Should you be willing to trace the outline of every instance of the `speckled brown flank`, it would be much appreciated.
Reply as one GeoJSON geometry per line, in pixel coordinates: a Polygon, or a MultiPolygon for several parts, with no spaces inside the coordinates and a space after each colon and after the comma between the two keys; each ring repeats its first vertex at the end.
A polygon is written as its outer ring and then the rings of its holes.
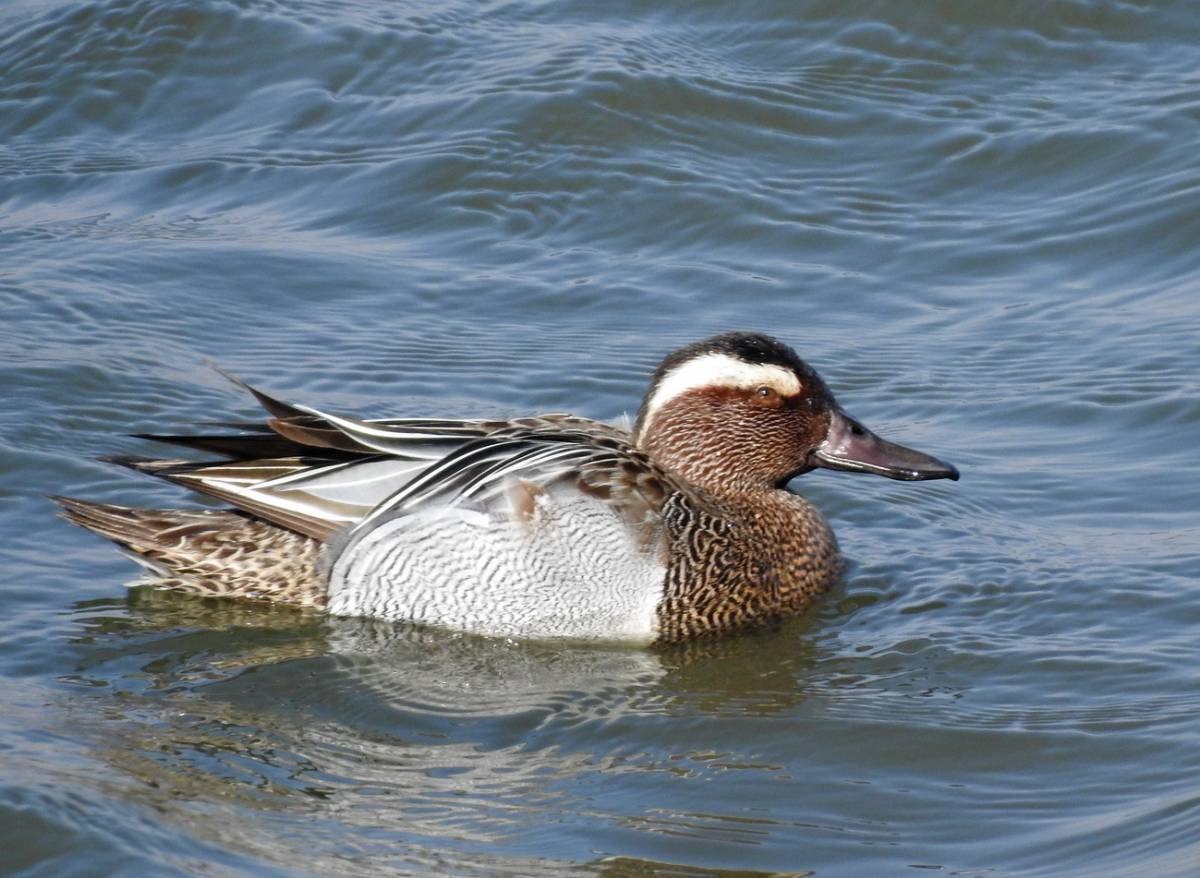
{"type": "Polygon", "coordinates": [[[55,497],[67,520],[101,534],[142,557],[168,574],[155,581],[155,586],[212,597],[231,597],[284,603],[322,609],[327,601],[324,579],[319,569],[321,544],[314,539],[235,512],[217,511],[147,510],[55,497]]]}

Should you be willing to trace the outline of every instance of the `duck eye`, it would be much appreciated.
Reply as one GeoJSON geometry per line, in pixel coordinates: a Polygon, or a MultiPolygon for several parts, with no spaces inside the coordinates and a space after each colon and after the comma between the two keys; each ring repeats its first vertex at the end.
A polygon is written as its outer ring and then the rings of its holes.
{"type": "Polygon", "coordinates": [[[761,386],[757,388],[756,393],[759,398],[764,400],[772,398],[775,394],[775,391],[770,386],[761,386]]]}

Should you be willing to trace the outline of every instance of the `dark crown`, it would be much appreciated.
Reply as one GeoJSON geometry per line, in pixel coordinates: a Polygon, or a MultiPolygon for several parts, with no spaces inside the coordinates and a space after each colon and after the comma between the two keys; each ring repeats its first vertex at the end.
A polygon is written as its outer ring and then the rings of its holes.
{"type": "Polygon", "coordinates": [[[671,371],[690,360],[710,354],[722,354],[755,365],[775,365],[795,372],[810,389],[824,391],[825,385],[815,371],[805,363],[791,347],[765,334],[742,331],[730,331],[688,344],[671,353],[662,361],[653,374],[636,419],[635,431],[640,431],[646,412],[646,406],[664,379],[671,371]]]}

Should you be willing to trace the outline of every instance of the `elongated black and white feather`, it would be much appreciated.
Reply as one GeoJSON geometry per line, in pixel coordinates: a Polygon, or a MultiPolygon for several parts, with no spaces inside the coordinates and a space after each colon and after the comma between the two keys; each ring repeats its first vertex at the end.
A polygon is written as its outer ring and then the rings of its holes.
{"type": "Polygon", "coordinates": [[[238,379],[228,376],[253,395],[270,416],[264,424],[230,423],[244,433],[217,435],[139,434],[142,438],[220,454],[230,459],[216,463],[124,458],[115,461],[226,502],[269,522],[325,542],[344,529],[358,535],[384,520],[440,507],[468,504],[501,516],[512,484],[519,483],[531,490],[569,482],[594,496],[602,494],[634,522],[642,522],[667,492],[661,486],[645,493],[645,481],[667,478],[634,451],[625,430],[588,419],[558,414],[510,420],[391,419],[365,420],[284,402],[238,379]],[[622,473],[639,472],[639,467],[647,470],[624,486],[622,473]]]}

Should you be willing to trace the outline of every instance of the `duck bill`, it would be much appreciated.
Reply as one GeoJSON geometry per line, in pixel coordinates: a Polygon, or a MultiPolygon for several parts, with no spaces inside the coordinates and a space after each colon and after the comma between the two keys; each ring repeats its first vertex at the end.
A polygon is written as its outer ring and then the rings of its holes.
{"type": "Polygon", "coordinates": [[[940,479],[958,480],[959,474],[955,467],[927,454],[881,439],[845,413],[834,409],[826,438],[810,455],[813,466],[842,471],[872,473],[894,479],[910,481],[940,479]]]}

